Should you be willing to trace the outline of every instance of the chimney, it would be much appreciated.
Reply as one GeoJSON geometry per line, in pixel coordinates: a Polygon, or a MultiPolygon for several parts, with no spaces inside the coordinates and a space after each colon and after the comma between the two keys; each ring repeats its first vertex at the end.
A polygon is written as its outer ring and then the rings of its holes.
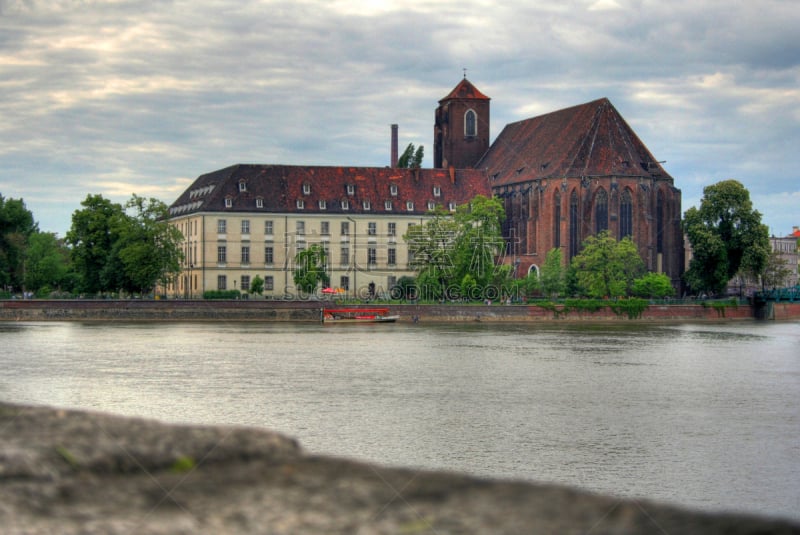
{"type": "Polygon", "coordinates": [[[391,167],[396,169],[398,162],[398,124],[391,124],[391,167]]]}

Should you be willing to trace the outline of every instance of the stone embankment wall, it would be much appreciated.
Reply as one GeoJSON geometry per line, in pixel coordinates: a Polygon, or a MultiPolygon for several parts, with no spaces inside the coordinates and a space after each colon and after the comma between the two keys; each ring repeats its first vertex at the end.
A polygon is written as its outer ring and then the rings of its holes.
{"type": "MultiPolygon", "coordinates": [[[[323,307],[337,307],[335,303],[318,301],[216,300],[0,300],[0,321],[214,321],[219,320],[315,322],[321,321],[323,307]]],[[[651,305],[633,320],[624,313],[617,313],[608,306],[596,311],[567,309],[558,304],[554,309],[535,305],[454,305],[378,305],[387,308],[404,322],[469,322],[620,321],[658,322],[673,321],[722,321],[760,319],[791,320],[800,318],[800,303],[770,303],[761,309],[748,305],[733,306],[726,304],[716,306],[696,304],[651,305]]],[[[360,305],[364,308],[376,307],[374,305],[360,305]]]]}
{"type": "Polygon", "coordinates": [[[294,439],[265,430],[227,427],[179,426],[96,413],[0,404],[0,525],[4,534],[163,533],[177,534],[260,533],[285,534],[430,534],[609,533],[642,534],[800,534],[800,524],[789,521],[734,514],[705,513],[644,501],[602,496],[555,485],[481,479],[464,475],[386,467],[305,453],[294,439]]]}

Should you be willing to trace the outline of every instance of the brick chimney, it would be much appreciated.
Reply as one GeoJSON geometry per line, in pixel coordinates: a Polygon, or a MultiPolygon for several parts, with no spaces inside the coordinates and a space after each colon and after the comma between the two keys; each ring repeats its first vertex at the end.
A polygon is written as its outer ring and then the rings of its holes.
{"type": "Polygon", "coordinates": [[[398,162],[398,124],[391,124],[391,167],[396,169],[398,162]]]}

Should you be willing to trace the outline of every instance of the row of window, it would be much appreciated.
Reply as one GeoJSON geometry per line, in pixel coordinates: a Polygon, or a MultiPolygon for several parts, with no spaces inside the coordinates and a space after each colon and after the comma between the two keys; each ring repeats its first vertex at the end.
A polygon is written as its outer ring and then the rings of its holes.
{"type": "MultiPolygon", "coordinates": [[[[223,219],[217,219],[217,234],[227,234],[227,220],[223,219]]],[[[240,225],[241,234],[245,235],[249,235],[251,230],[250,220],[241,220],[240,225]]],[[[386,229],[386,236],[397,236],[397,226],[396,222],[388,222],[386,229]]],[[[306,229],[305,221],[295,221],[295,233],[298,235],[305,235],[306,229]]],[[[264,222],[264,234],[270,236],[274,234],[274,223],[271,219],[264,222]]],[[[345,236],[350,235],[350,221],[342,221],[340,224],[340,235],[345,236]]],[[[320,235],[330,235],[330,221],[320,221],[320,235]]],[[[367,235],[373,236],[377,236],[377,222],[367,222],[367,235]]],[[[413,226],[412,222],[409,226],[413,226]]]]}
{"type": "MultiPolygon", "coordinates": [[[[264,281],[264,290],[267,292],[274,291],[275,287],[275,281],[273,275],[266,275],[263,277],[264,281]]],[[[217,290],[227,290],[228,283],[228,279],[227,275],[217,275],[217,290]]],[[[350,277],[346,275],[342,275],[340,278],[338,287],[346,291],[350,291],[350,277]]],[[[245,292],[250,290],[251,278],[249,275],[242,275],[241,280],[240,289],[245,292]]],[[[387,288],[392,288],[396,283],[396,277],[390,275],[387,280],[387,288]]],[[[234,279],[234,287],[236,283],[234,279]]]]}
{"type": "MultiPolygon", "coordinates": [[[[340,246],[340,265],[345,266],[349,266],[351,261],[350,254],[350,247],[346,245],[340,246]]],[[[240,249],[240,263],[248,266],[251,262],[251,246],[242,246],[240,249]]],[[[228,247],[225,245],[218,245],[217,250],[217,264],[225,264],[228,260],[228,247]]],[[[368,265],[377,265],[377,246],[370,245],[366,247],[368,265]]],[[[274,264],[275,254],[274,246],[264,246],[264,264],[269,265],[274,264]]],[[[397,251],[395,247],[387,247],[387,265],[392,266],[397,265],[397,251]]],[[[301,242],[296,244],[295,249],[297,253],[301,252],[305,250],[305,243],[301,242]]],[[[330,255],[328,248],[323,244],[327,253],[330,255]]],[[[409,263],[412,260],[411,253],[409,253],[409,263]]]]}
{"type": "MultiPolygon", "coordinates": [[[[389,191],[390,195],[394,197],[398,196],[399,191],[397,184],[389,184],[389,191]]],[[[351,196],[355,195],[356,187],[354,184],[346,184],[346,191],[347,195],[351,196]]],[[[303,195],[310,195],[312,192],[312,186],[308,183],[303,183],[303,195]]],[[[441,197],[442,192],[440,186],[433,186],[432,191],[434,197],[441,197]]]]}
{"type": "MultiPolygon", "coordinates": [[[[350,202],[347,198],[339,201],[340,208],[345,211],[350,210],[350,202]]],[[[394,202],[390,199],[383,202],[385,211],[392,211],[394,208],[394,202]]],[[[323,199],[319,199],[317,205],[320,210],[328,210],[328,202],[323,199]]],[[[412,200],[405,201],[405,207],[407,211],[415,211],[415,204],[412,200]]],[[[296,199],[296,208],[302,210],[306,208],[306,204],[304,199],[296,199]]],[[[362,209],[368,211],[372,209],[372,203],[368,200],[362,200],[362,209]]],[[[430,211],[436,209],[436,202],[430,199],[425,206],[430,211]]],[[[233,197],[225,197],[225,207],[230,209],[233,205],[233,197]]],[[[256,198],[256,208],[263,208],[263,198],[256,198]]],[[[447,208],[451,211],[455,211],[456,207],[456,203],[450,201],[447,208]]],[[[434,196],[439,196],[434,192],[434,196]]]]}

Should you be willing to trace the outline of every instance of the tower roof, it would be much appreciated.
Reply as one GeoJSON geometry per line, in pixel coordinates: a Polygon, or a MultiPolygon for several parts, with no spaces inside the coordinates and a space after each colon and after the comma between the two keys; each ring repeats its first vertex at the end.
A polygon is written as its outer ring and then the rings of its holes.
{"type": "Polygon", "coordinates": [[[481,92],[465,77],[464,77],[450,93],[439,101],[440,104],[447,100],[460,99],[487,100],[491,99],[481,92]]]}
{"type": "Polygon", "coordinates": [[[672,180],[671,176],[666,172],[607,98],[593,101],[507,125],[475,168],[487,169],[492,186],[513,184],[537,179],[571,177],[604,176],[640,176],[672,180]]]}

